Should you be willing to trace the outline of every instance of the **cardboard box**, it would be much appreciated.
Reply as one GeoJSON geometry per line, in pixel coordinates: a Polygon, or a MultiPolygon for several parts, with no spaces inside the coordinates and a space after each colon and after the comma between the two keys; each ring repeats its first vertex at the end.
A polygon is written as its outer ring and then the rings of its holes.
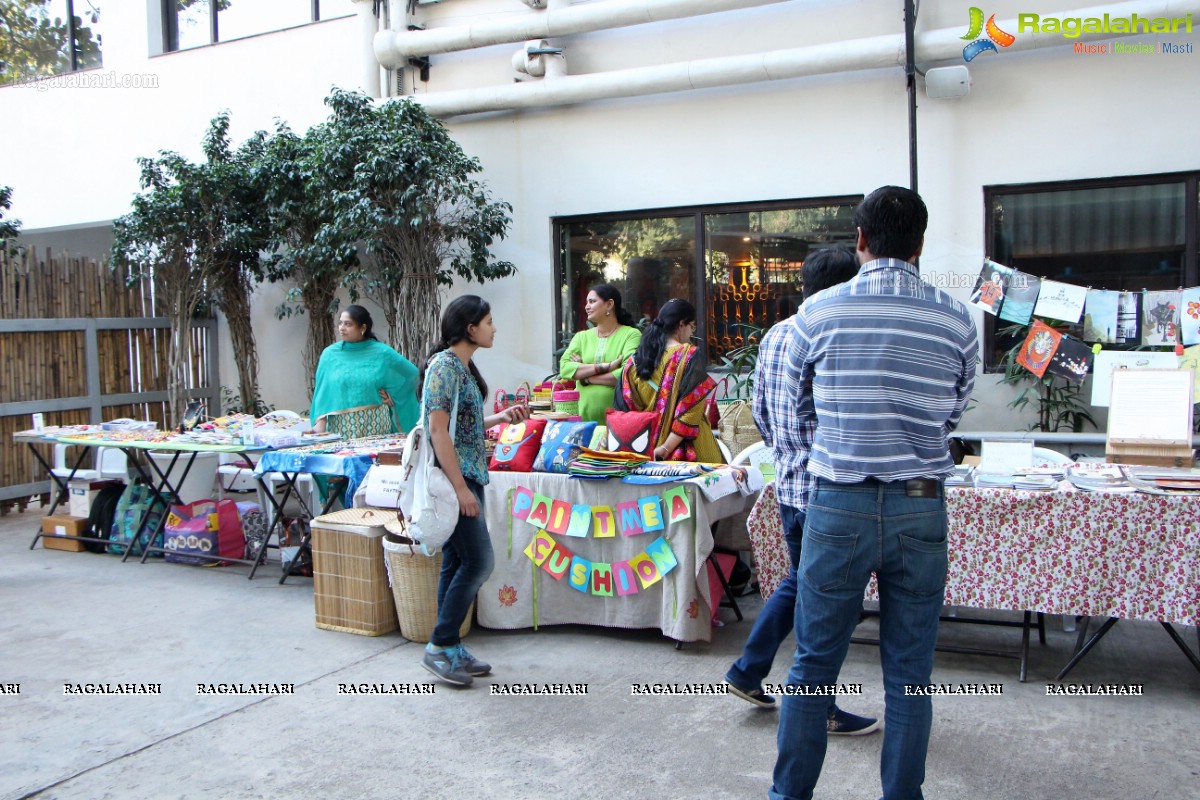
{"type": "Polygon", "coordinates": [[[72,552],[83,552],[85,548],[84,543],[75,539],[58,538],[64,536],[83,536],[88,530],[86,517],[61,514],[43,517],[42,530],[46,535],[41,540],[45,548],[61,550],[72,552]]]}
{"type": "Polygon", "coordinates": [[[86,518],[90,516],[91,507],[99,490],[116,481],[106,480],[85,480],[77,479],[69,481],[69,515],[76,517],[82,517],[86,518]]]}

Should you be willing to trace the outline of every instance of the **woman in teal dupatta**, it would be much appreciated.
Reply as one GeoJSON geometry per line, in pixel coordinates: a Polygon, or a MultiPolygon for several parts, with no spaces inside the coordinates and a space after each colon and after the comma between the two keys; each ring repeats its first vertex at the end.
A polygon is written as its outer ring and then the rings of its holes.
{"type": "Polygon", "coordinates": [[[383,403],[391,408],[394,432],[410,431],[418,422],[419,404],[417,394],[418,368],[387,344],[378,340],[372,331],[373,321],[368,311],[360,305],[351,305],[341,312],[338,325],[341,340],[323,350],[318,364],[310,415],[314,428],[324,431],[326,415],[336,412],[383,403]]]}

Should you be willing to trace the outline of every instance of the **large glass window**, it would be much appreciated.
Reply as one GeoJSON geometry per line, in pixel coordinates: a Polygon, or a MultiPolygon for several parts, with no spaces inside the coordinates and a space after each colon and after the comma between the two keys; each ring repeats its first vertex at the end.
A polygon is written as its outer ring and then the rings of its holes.
{"type": "Polygon", "coordinates": [[[23,0],[23,2],[0,2],[0,84],[16,83],[73,71],[102,67],[102,30],[99,0],[23,0]]]}
{"type": "MultiPolygon", "coordinates": [[[[1200,285],[1197,264],[1197,174],[1174,174],[1059,183],[985,187],[988,255],[994,260],[1033,275],[1079,286],[1122,291],[1169,290],[1200,285]]],[[[985,314],[984,321],[986,367],[998,370],[1003,354],[1015,344],[1014,338],[998,335],[996,318],[985,314]]],[[[1121,345],[1105,345],[1118,350],[1121,345]]]]}
{"type": "Polygon", "coordinates": [[[164,0],[165,50],[173,51],[270,32],[321,20],[352,15],[354,11],[352,4],[343,0],[336,2],[329,0],[164,0]]]}
{"type": "Polygon", "coordinates": [[[706,357],[716,365],[727,352],[757,338],[758,333],[790,315],[800,303],[800,269],[809,252],[829,246],[854,243],[853,210],[860,197],[754,204],[556,219],[556,240],[559,244],[558,287],[559,346],[586,325],[582,307],[590,286],[609,282],[622,292],[623,302],[641,325],[654,318],[662,304],[674,297],[688,298],[700,311],[698,334],[705,344],[706,357]]]}

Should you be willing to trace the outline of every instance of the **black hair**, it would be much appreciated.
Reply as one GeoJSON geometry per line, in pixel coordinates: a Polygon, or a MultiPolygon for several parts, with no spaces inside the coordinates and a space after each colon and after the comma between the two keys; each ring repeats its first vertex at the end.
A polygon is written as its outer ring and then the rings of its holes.
{"type": "Polygon", "coordinates": [[[921,197],[911,189],[895,186],[884,186],[874,191],[864,198],[856,208],[854,222],[866,238],[867,248],[875,258],[893,258],[907,261],[917,253],[923,240],[928,221],[928,211],[921,197]]]}
{"type": "Polygon", "coordinates": [[[802,292],[805,299],[820,291],[847,281],[854,277],[859,269],[859,265],[854,249],[844,245],[820,250],[809,255],[803,263],[802,272],[802,292]]]}
{"type": "Polygon", "coordinates": [[[639,345],[634,355],[634,365],[638,376],[645,380],[651,377],[666,347],[666,337],[682,324],[693,322],[696,318],[696,308],[688,301],[681,298],[673,298],[665,303],[660,310],[657,317],[645,328],[639,345]]]}
{"type": "Polygon", "coordinates": [[[378,339],[373,332],[373,320],[368,310],[364,307],[360,305],[349,305],[343,310],[357,325],[366,325],[366,330],[364,334],[364,340],[369,339],[378,339]]]}
{"type": "MultiPolygon", "coordinates": [[[[490,304],[477,295],[463,295],[451,301],[444,310],[440,322],[440,338],[426,359],[421,371],[421,380],[422,384],[431,359],[438,353],[462,341],[471,341],[468,331],[470,325],[479,325],[490,312],[490,304]]],[[[475,380],[483,396],[487,397],[488,387],[472,358],[467,364],[469,372],[475,380]]]]}
{"type": "Polygon", "coordinates": [[[636,323],[631,313],[625,309],[622,304],[622,297],[619,291],[614,287],[608,284],[598,284],[590,288],[595,293],[604,301],[614,301],[613,311],[619,325],[635,326],[636,323]]]}

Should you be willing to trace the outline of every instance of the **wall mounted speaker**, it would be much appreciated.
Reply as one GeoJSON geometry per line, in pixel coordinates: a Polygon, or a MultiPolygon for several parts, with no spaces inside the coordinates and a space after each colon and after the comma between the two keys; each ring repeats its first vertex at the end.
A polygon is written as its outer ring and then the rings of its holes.
{"type": "Polygon", "coordinates": [[[967,66],[951,66],[930,69],[925,73],[926,95],[932,99],[947,99],[965,96],[969,92],[971,81],[967,66]]]}

